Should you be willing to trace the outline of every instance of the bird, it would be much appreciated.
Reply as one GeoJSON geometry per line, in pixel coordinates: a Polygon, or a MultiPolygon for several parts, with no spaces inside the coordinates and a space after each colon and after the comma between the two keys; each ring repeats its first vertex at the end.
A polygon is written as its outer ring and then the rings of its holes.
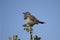
{"type": "Polygon", "coordinates": [[[28,12],[24,12],[23,15],[24,13],[24,18],[25,22],[31,26],[35,26],[33,25],[37,24],[41,23],[39,24],[44,24],[45,22],[40,21],[34,16],[30,14],[32,13],[28,12]]]}

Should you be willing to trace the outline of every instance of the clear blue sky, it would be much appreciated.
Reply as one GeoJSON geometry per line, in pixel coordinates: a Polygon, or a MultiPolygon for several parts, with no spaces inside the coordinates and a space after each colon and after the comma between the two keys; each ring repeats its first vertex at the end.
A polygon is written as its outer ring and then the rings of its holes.
{"type": "Polygon", "coordinates": [[[44,25],[38,24],[40,25],[36,25],[33,27],[34,31],[33,30],[34,34],[33,32],[34,35],[33,36],[37,34],[39,37],[42,37],[42,40],[60,40],[60,0],[0,0],[0,21],[1,19],[0,24],[0,40],[8,40],[9,36],[11,36],[11,37],[15,34],[17,34],[21,40],[28,40],[29,38],[29,32],[28,34],[25,30],[24,31],[22,26],[24,23],[24,18],[23,20],[24,17],[22,13],[26,11],[32,12],[30,13],[35,16],[36,16],[36,18],[40,20],[45,22],[45,24],[44,25]]]}

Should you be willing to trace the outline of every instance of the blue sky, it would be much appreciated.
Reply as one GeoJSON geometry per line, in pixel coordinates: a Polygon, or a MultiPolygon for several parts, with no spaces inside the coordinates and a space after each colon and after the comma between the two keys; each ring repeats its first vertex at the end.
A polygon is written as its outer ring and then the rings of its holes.
{"type": "Polygon", "coordinates": [[[22,29],[25,29],[21,26],[24,24],[24,18],[23,20],[24,17],[22,13],[28,11],[33,15],[37,17],[36,18],[40,20],[45,22],[45,24],[44,25],[38,24],[40,25],[36,25],[32,28],[35,30],[33,30],[34,34],[33,32],[33,36],[36,35],[37,35],[43,39],[41,40],[60,40],[60,22],[59,24],[60,20],[60,0],[0,0],[0,15],[1,13],[0,17],[1,21],[0,22],[0,40],[8,40],[9,36],[11,36],[11,37],[16,34],[17,35],[18,35],[21,40],[28,40],[29,38],[29,33],[28,33],[24,30],[22,29]]]}

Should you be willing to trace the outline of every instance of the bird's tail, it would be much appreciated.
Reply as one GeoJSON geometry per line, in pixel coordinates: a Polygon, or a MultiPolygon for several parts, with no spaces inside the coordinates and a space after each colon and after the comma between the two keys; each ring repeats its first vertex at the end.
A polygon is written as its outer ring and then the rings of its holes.
{"type": "Polygon", "coordinates": [[[41,22],[39,21],[40,24],[44,24],[44,22],[41,22]]]}

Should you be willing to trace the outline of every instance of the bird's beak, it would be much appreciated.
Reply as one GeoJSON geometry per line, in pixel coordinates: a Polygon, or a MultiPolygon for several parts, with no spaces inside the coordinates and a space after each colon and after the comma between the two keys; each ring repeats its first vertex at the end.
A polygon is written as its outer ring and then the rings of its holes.
{"type": "Polygon", "coordinates": [[[23,14],[25,14],[24,11],[23,14]]]}

